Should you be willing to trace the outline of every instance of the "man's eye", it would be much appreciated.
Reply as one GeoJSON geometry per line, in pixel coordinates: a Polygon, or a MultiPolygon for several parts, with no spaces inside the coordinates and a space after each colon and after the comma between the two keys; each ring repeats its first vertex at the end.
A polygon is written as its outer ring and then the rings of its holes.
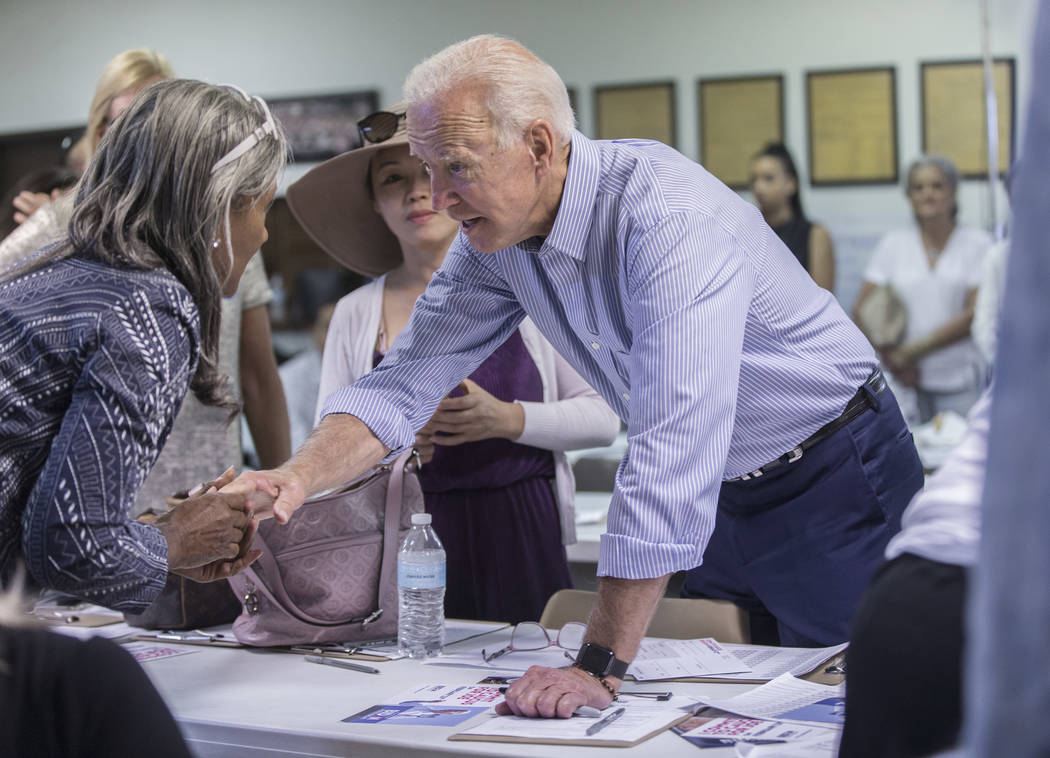
{"type": "Polygon", "coordinates": [[[455,174],[459,174],[464,172],[466,168],[464,164],[460,162],[453,162],[448,165],[449,173],[455,174]]]}

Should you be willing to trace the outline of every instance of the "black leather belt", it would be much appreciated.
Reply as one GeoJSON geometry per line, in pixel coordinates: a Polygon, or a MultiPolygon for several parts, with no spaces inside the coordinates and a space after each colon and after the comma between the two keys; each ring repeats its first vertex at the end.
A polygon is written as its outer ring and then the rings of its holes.
{"type": "Polygon", "coordinates": [[[866,381],[857,391],[840,416],[826,424],[805,440],[788,452],[753,471],[725,481],[744,481],[759,477],[783,465],[795,462],[803,456],[804,451],[813,447],[845,426],[872,406],[872,395],[878,396],[884,392],[886,387],[885,379],[880,368],[876,368],[866,381]]]}

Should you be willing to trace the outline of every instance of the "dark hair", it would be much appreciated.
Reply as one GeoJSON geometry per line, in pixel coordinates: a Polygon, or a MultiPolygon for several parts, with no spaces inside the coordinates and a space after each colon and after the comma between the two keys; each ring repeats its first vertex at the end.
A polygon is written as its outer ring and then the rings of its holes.
{"type": "Polygon", "coordinates": [[[6,238],[18,225],[14,219],[14,210],[13,203],[16,197],[23,191],[48,194],[57,189],[67,189],[75,185],[78,177],[76,173],[70,169],[63,166],[56,165],[31,172],[19,178],[0,202],[0,211],[3,215],[0,219],[0,239],[6,238]]]}
{"type": "Polygon", "coordinates": [[[753,156],[752,160],[762,157],[771,157],[779,160],[788,176],[796,182],[796,189],[789,200],[793,212],[796,218],[805,218],[800,198],[799,177],[794,160],[785,145],[779,142],[769,142],[758,152],[753,156]]]}
{"type": "Polygon", "coordinates": [[[216,271],[212,254],[216,240],[229,238],[229,213],[251,204],[273,184],[288,155],[287,143],[280,131],[260,141],[238,159],[214,171],[215,162],[263,123],[266,115],[240,92],[191,80],[165,80],[143,90],[107,132],[79,183],[67,242],[58,255],[85,254],[117,266],[145,269],[161,267],[171,272],[190,293],[199,310],[201,352],[190,388],[203,404],[236,408],[226,389],[227,379],[217,368],[222,282],[227,272],[216,271]]]}

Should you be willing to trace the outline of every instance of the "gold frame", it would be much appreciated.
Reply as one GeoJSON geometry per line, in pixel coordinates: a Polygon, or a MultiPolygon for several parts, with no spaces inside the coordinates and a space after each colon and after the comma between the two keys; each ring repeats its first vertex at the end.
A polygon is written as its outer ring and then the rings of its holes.
{"type": "Polygon", "coordinates": [[[671,146],[676,147],[676,118],[675,85],[673,81],[664,81],[633,84],[595,86],[594,100],[595,135],[597,139],[636,138],[654,139],[671,146]]]}
{"type": "MultiPolygon", "coordinates": [[[[980,59],[920,62],[921,114],[921,137],[922,151],[940,154],[952,161],[964,178],[986,178],[988,174],[987,125],[985,109],[983,63],[980,59]]],[[[1011,57],[993,59],[999,124],[998,170],[1001,175],[1008,170],[1013,159],[1016,97],[1015,60],[1011,57]]]]}
{"type": "Polygon", "coordinates": [[[827,186],[861,184],[892,184],[898,181],[898,147],[895,69],[891,67],[870,67],[866,68],[813,71],[806,72],[806,88],[810,183],[815,186],[827,186]]]}
{"type": "Polygon", "coordinates": [[[756,76],[705,78],[697,80],[698,136],[700,161],[706,169],[732,189],[743,189],[749,185],[749,160],[768,142],[784,142],[784,86],[782,73],[756,76]]]}

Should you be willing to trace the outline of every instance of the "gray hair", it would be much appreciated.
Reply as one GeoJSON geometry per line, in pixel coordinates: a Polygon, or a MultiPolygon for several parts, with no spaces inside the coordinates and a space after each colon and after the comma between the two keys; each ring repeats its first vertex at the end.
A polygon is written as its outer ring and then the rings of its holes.
{"type": "Polygon", "coordinates": [[[564,83],[554,69],[516,41],[487,33],[454,44],[426,59],[412,69],[404,84],[404,98],[408,108],[434,102],[454,89],[471,84],[479,85],[491,117],[498,147],[502,150],[520,138],[528,124],[538,118],[547,120],[551,125],[559,148],[568,143],[575,126],[575,119],[564,83]]]}
{"type": "Polygon", "coordinates": [[[920,168],[930,166],[939,170],[953,191],[957,191],[959,180],[959,171],[953,162],[947,158],[936,154],[921,154],[910,163],[906,173],[906,179],[905,192],[909,189],[914,172],[920,168]]]}
{"type": "Polygon", "coordinates": [[[200,313],[201,355],[190,387],[202,403],[235,409],[226,391],[226,378],[217,369],[217,361],[222,285],[230,270],[216,271],[213,258],[214,243],[222,237],[229,248],[229,213],[256,203],[275,181],[288,156],[287,143],[279,128],[238,159],[213,172],[214,163],[265,121],[266,115],[237,91],[192,80],[167,80],[152,85],[141,92],[104,136],[78,187],[67,241],[56,257],[81,253],[117,266],[143,269],[166,268],[190,291],[200,313]]]}
{"type": "MultiPolygon", "coordinates": [[[[960,178],[958,169],[952,161],[947,158],[937,154],[927,153],[917,157],[909,165],[905,177],[905,194],[909,194],[913,175],[920,168],[929,166],[935,168],[940,172],[951,189],[953,193],[957,193],[960,178]]],[[[952,218],[956,217],[958,213],[958,203],[956,202],[952,209],[952,218]]]]}

